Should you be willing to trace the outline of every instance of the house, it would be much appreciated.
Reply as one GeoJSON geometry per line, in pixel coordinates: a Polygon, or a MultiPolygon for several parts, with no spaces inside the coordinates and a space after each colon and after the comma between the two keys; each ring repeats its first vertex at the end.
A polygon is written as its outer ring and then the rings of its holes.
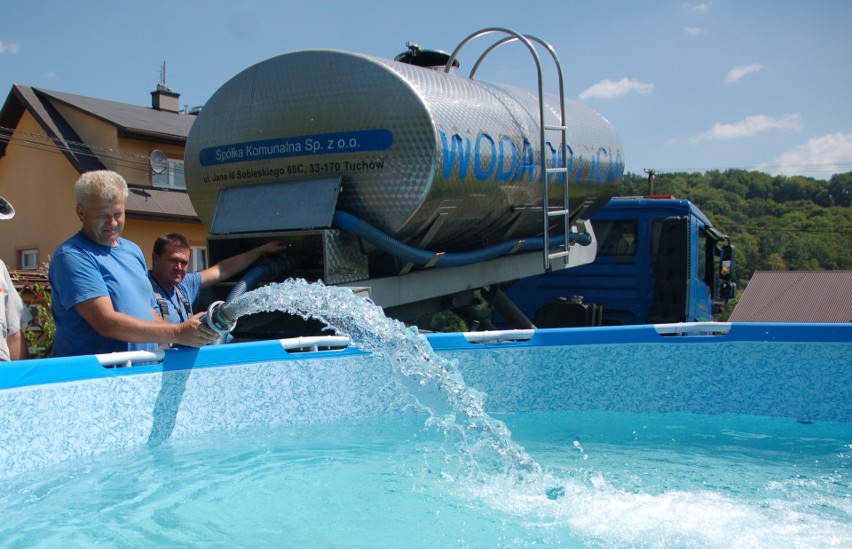
{"type": "Polygon", "coordinates": [[[786,322],[809,323],[846,323],[852,321],[852,271],[756,271],[728,320],[734,322],[786,322]]]}
{"type": "Polygon", "coordinates": [[[17,216],[3,223],[0,256],[11,270],[35,270],[45,263],[60,243],[81,228],[75,211],[74,183],[80,174],[90,170],[111,169],[123,174],[131,189],[126,205],[126,223],[123,236],[140,244],[150,263],[150,251],[157,235],[174,230],[185,234],[193,246],[193,268],[204,268],[207,229],[200,221],[186,194],[183,173],[184,145],[195,116],[180,111],[178,95],[161,83],[152,94],[151,108],[19,85],[13,86],[0,111],[0,194],[14,205],[17,216]]]}

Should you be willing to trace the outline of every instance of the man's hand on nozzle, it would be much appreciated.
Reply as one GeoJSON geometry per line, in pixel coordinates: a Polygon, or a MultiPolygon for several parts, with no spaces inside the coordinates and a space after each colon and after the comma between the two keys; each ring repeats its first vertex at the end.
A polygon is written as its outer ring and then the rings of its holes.
{"type": "Polygon", "coordinates": [[[196,347],[201,347],[219,340],[219,335],[208,326],[202,319],[206,314],[206,312],[200,312],[178,325],[178,330],[176,343],[187,346],[196,347]]]}

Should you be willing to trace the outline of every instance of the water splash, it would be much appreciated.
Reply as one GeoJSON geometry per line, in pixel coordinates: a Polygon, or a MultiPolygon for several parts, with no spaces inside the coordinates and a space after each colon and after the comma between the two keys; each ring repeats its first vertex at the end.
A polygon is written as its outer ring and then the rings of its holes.
{"type": "Polygon", "coordinates": [[[423,410],[429,414],[428,426],[441,428],[452,443],[463,467],[470,473],[502,473],[522,478],[525,474],[540,472],[540,467],[523,448],[512,441],[510,432],[504,423],[491,417],[484,410],[484,394],[468,386],[464,381],[455,361],[447,360],[435,353],[428,341],[418,330],[386,316],[381,308],[346,288],[326,286],[320,282],[310,283],[302,279],[292,279],[280,283],[270,284],[244,294],[228,304],[229,313],[236,318],[249,314],[278,311],[321,321],[338,334],[348,336],[358,349],[384,357],[392,363],[400,383],[411,392],[423,410]]]}

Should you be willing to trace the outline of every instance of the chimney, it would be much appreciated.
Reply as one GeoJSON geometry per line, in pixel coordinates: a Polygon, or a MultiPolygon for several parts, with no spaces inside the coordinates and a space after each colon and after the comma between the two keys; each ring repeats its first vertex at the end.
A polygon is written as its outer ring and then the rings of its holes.
{"type": "Polygon", "coordinates": [[[163,83],[157,85],[156,91],[151,92],[152,100],[152,108],[157,110],[178,113],[180,110],[179,99],[180,95],[172,91],[163,83]]]}

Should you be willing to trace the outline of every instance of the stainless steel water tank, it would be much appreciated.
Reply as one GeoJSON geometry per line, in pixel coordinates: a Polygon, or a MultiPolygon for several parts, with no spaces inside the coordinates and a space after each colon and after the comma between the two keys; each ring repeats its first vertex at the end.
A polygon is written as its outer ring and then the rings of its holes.
{"type": "MultiPolygon", "coordinates": [[[[188,137],[185,156],[186,183],[194,208],[208,227],[220,188],[292,180],[306,180],[342,176],[343,184],[336,208],[355,215],[396,238],[417,245],[432,226],[439,212],[446,214],[429,239],[429,246],[461,251],[508,237],[533,236],[542,233],[541,201],[542,189],[539,161],[539,112],[537,93],[369,56],[334,50],[309,50],[279,55],[244,70],[223,85],[203,107],[188,137]]],[[[584,202],[594,205],[586,216],[613,196],[622,178],[624,155],[617,133],[606,119],[583,104],[566,99],[570,198],[572,210],[584,202]]],[[[546,124],[558,124],[558,98],[546,96],[546,124]]],[[[552,161],[559,148],[559,133],[548,132],[548,157],[552,161]]],[[[558,186],[550,183],[550,203],[557,207],[563,198],[558,186]]]]}

